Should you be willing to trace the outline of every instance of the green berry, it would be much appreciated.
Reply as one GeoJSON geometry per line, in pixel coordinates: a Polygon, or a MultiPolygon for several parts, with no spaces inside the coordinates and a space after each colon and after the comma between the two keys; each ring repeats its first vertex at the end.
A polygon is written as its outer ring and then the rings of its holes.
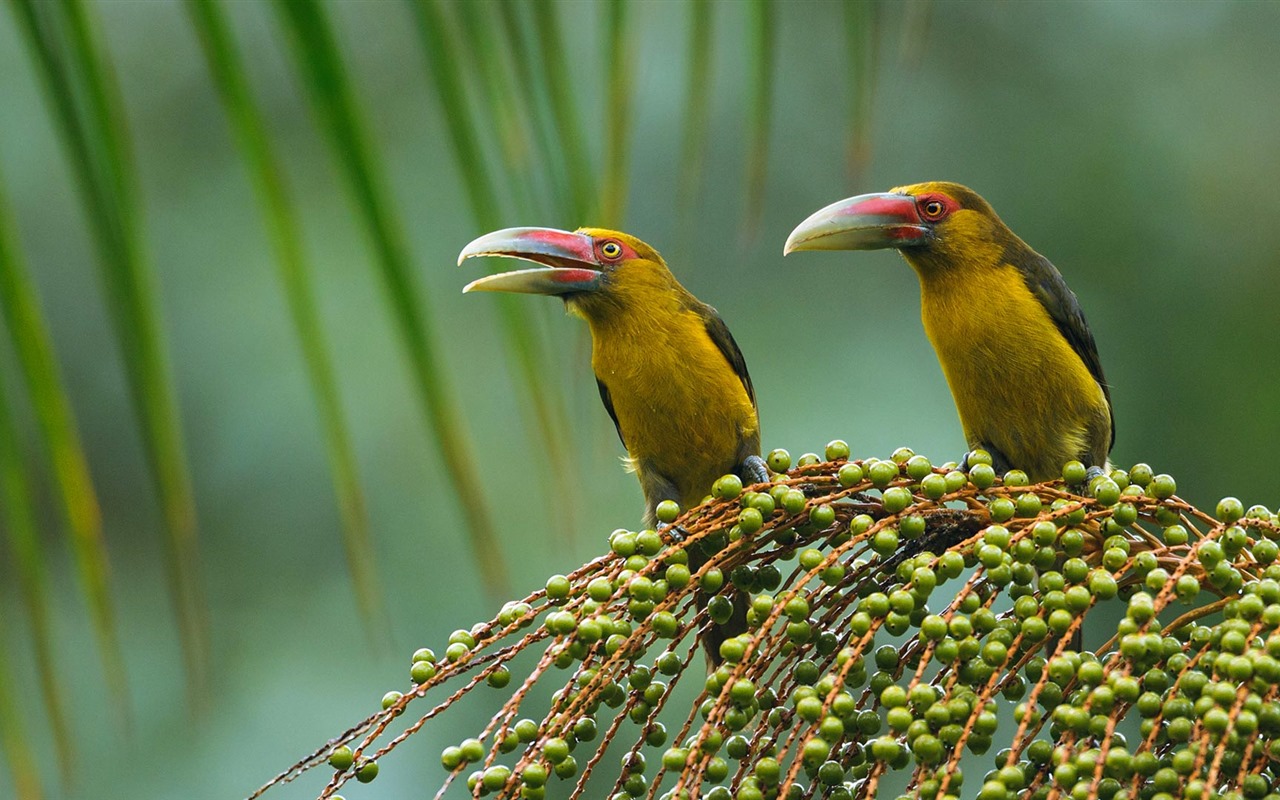
{"type": "Polygon", "coordinates": [[[525,766],[521,773],[521,779],[524,785],[529,787],[538,788],[545,785],[549,776],[546,767],[540,763],[533,763],[525,766]]]}
{"type": "MultiPolygon", "coordinates": [[[[416,684],[424,683],[432,678],[436,673],[436,667],[434,663],[427,661],[419,661],[413,663],[411,667],[410,676],[411,681],[416,684]]],[[[461,645],[450,645],[451,648],[461,645]]]]}
{"type": "Polygon", "coordinates": [[[921,490],[930,500],[937,500],[944,496],[949,490],[947,477],[936,473],[930,473],[921,480],[921,490]]]}
{"type": "Polygon", "coordinates": [[[468,762],[476,762],[481,760],[485,754],[485,749],[482,742],[478,739],[474,738],[469,738],[462,741],[459,746],[464,760],[468,762]]]}
{"type": "Polygon", "coordinates": [[[807,499],[802,491],[795,489],[788,489],[781,493],[781,504],[784,511],[788,514],[794,515],[800,513],[805,507],[807,503],[807,499]]]}
{"type": "Polygon", "coordinates": [[[868,477],[876,488],[882,490],[890,484],[894,479],[898,477],[899,472],[897,464],[891,461],[876,461],[867,466],[863,465],[868,477]]]}
{"type": "Polygon", "coordinates": [[[913,498],[910,491],[904,487],[893,487],[884,490],[883,497],[883,502],[885,511],[890,514],[895,514],[899,513],[911,505],[913,498]]]}
{"type": "Polygon", "coordinates": [[[829,504],[823,503],[810,511],[810,522],[815,525],[820,529],[825,529],[831,526],[835,521],[835,509],[829,504]]]}
{"type": "Polygon", "coordinates": [[[681,510],[679,504],[670,499],[659,502],[655,509],[655,515],[658,521],[665,524],[669,524],[675,521],[679,516],[681,510]]]}
{"type": "Polygon", "coordinates": [[[488,686],[495,688],[504,688],[510,683],[511,677],[511,671],[505,666],[499,666],[490,673],[487,679],[488,686]]]}
{"type": "Polygon", "coordinates": [[[779,448],[771,451],[766,458],[766,462],[770,470],[776,473],[785,473],[790,469],[791,463],[791,457],[787,450],[779,448]]]}
{"type": "Polygon", "coordinates": [[[451,746],[444,748],[441,754],[441,761],[442,765],[446,770],[451,771],[456,769],[466,762],[461,748],[457,746],[451,746]]]}
{"type": "Polygon", "coordinates": [[[885,556],[890,554],[897,550],[899,542],[898,532],[890,527],[879,531],[872,537],[871,546],[874,551],[880,555],[885,556]]]}
{"type": "Polygon", "coordinates": [[[743,486],[741,478],[734,474],[727,474],[717,479],[712,488],[712,496],[717,499],[728,500],[736,499],[741,494],[743,486]]]}
{"type": "Polygon", "coordinates": [[[906,469],[908,476],[917,481],[921,480],[928,475],[933,474],[933,468],[929,459],[921,455],[914,455],[906,461],[906,469]]]}
{"type": "Polygon", "coordinates": [[[973,485],[979,489],[984,490],[993,485],[996,476],[994,471],[989,464],[978,463],[971,466],[968,475],[969,480],[973,485]]]}
{"type": "Polygon", "coordinates": [[[831,750],[830,746],[825,740],[818,736],[813,736],[804,746],[802,750],[802,759],[806,765],[816,766],[825,761],[830,754],[831,750]]]}
{"type": "Polygon", "coordinates": [[[825,457],[827,461],[834,461],[848,458],[850,453],[849,445],[843,440],[836,439],[827,444],[824,451],[825,457]]]}
{"type": "Polygon", "coordinates": [[[511,771],[509,767],[502,765],[493,765],[486,769],[482,772],[481,782],[482,786],[489,792],[495,792],[502,788],[507,782],[511,776],[511,771]]]}
{"type": "Polygon", "coordinates": [[[1244,514],[1244,509],[1241,501],[1233,497],[1225,497],[1217,504],[1215,516],[1224,523],[1233,523],[1240,519],[1244,514]]]}
{"type": "Polygon", "coordinates": [[[652,628],[658,637],[663,638],[673,638],[679,630],[679,621],[673,613],[666,611],[661,611],[650,616],[648,620],[652,628]]]}
{"type": "Polygon", "coordinates": [[[556,776],[562,779],[567,779],[572,777],[577,774],[578,768],[576,760],[571,754],[562,761],[554,766],[553,770],[556,776]]]}
{"type": "Polygon", "coordinates": [[[570,756],[570,748],[568,742],[564,739],[557,736],[546,741],[543,746],[543,754],[550,763],[554,765],[561,763],[570,756]]]}
{"type": "Polygon", "coordinates": [[[1173,477],[1166,474],[1159,474],[1154,477],[1148,487],[1148,490],[1153,498],[1164,500],[1172,497],[1176,494],[1177,488],[1176,483],[1173,477]]]}
{"type": "Polygon", "coordinates": [[[1062,477],[1065,483],[1072,486],[1083,484],[1086,478],[1087,470],[1085,466],[1078,460],[1073,460],[1068,462],[1063,466],[1062,477]]]}
{"type": "Polygon", "coordinates": [[[1119,501],[1121,489],[1117,483],[1110,477],[1103,476],[1096,479],[1091,483],[1091,491],[1096,500],[1102,505],[1108,507],[1113,506],[1119,501]]]}
{"type": "Polygon", "coordinates": [[[864,476],[862,465],[854,463],[845,463],[840,468],[837,474],[837,478],[841,486],[846,488],[862,482],[864,476]]]}
{"type": "Polygon", "coordinates": [[[359,782],[364,783],[368,783],[372,781],[377,777],[379,771],[378,762],[371,760],[366,760],[356,770],[356,777],[359,782]]]}
{"type": "Polygon", "coordinates": [[[700,588],[709,593],[713,593],[718,592],[724,583],[724,573],[718,568],[710,568],[702,576],[699,582],[700,588]]]}
{"type": "Polygon", "coordinates": [[[1006,486],[1015,487],[1028,486],[1029,480],[1025,472],[1021,470],[1014,469],[1005,473],[1002,479],[1006,486]]]}
{"type": "Polygon", "coordinates": [[[764,519],[761,511],[753,507],[743,508],[739,514],[738,525],[744,535],[749,535],[756,533],[763,527],[764,519]]]}
{"type": "Polygon", "coordinates": [[[553,575],[548,580],[546,584],[546,592],[549,600],[555,601],[567,599],[570,593],[571,585],[567,577],[563,575],[553,575]]]}
{"type": "Polygon", "coordinates": [[[344,771],[350,768],[354,761],[354,757],[352,749],[346,745],[342,745],[334,750],[330,755],[328,762],[330,766],[339,771],[344,771]]]}

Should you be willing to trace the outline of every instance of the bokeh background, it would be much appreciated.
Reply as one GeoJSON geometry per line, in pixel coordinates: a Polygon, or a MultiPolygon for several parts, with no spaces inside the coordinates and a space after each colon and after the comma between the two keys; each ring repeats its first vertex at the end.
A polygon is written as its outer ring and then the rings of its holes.
{"type": "MultiPolygon", "coordinates": [[[[526,173],[503,171],[471,42],[457,34],[460,6],[440,4],[499,195],[498,225],[594,225],[554,199],[556,179],[621,193],[627,203],[617,225],[657,246],[691,291],[720,308],[747,357],[759,398],[765,445],[803,453],[844,437],[857,455],[884,456],[904,444],[943,462],[965,448],[945,382],[920,326],[916,278],[894,253],[780,255],[787,232],[813,210],[841,197],[927,179],[959,180],[982,192],[1014,230],[1058,266],[1082,301],[1112,387],[1118,433],[1113,459],[1174,474],[1184,497],[1206,505],[1227,494],[1274,507],[1279,502],[1280,374],[1280,6],[1273,3],[916,3],[863,6],[793,0],[769,4],[713,3],[702,154],[685,170],[692,6],[681,2],[625,4],[629,92],[607,86],[609,6],[585,2],[551,2],[585,153],[576,163],[541,164],[531,133],[526,173]],[[606,130],[623,113],[628,157],[606,163],[606,130]],[[769,136],[763,162],[752,122],[763,107],[769,136]],[[755,74],[762,62],[772,80],[764,107],[755,74]],[[758,199],[748,179],[753,164],[764,171],[758,199]],[[756,15],[768,6],[764,52],[756,15]],[[678,204],[682,180],[698,191],[678,204]]],[[[48,798],[241,797],[406,686],[408,653],[495,613],[433,435],[426,426],[361,211],[308,94],[285,14],[269,3],[223,3],[245,76],[284,166],[363,489],[384,616],[361,616],[352,590],[321,428],[262,213],[185,5],[175,2],[89,3],[90,28],[118,82],[137,179],[143,247],[154,274],[195,499],[211,654],[206,699],[192,702],[167,583],[162,520],[77,181],[14,3],[0,9],[0,171],[24,260],[34,277],[101,507],[127,679],[127,722],[115,709],[11,342],[0,344],[0,362],[34,496],[50,578],[50,632],[76,758],[68,776],[58,774],[11,551],[0,547],[0,613],[8,686],[48,798]]],[[[502,544],[485,558],[505,561],[514,598],[600,552],[610,529],[638,524],[641,496],[595,393],[584,327],[548,298],[522,298],[542,351],[541,378],[564,402],[566,462],[554,469],[531,425],[527,387],[511,364],[496,299],[459,293],[486,265],[454,266],[457,251],[482,230],[471,212],[415,10],[398,2],[322,3],[409,250],[414,297],[426,307],[502,544]]],[[[460,733],[428,730],[385,764],[379,782],[347,794],[400,798],[439,778],[438,749],[460,733]]],[[[313,796],[321,783],[314,777],[275,796],[313,796]]],[[[15,769],[0,766],[0,797],[10,793],[15,769]]],[[[524,6],[525,41],[540,42],[524,6]]],[[[518,92],[545,96],[541,76],[518,92]]]]}

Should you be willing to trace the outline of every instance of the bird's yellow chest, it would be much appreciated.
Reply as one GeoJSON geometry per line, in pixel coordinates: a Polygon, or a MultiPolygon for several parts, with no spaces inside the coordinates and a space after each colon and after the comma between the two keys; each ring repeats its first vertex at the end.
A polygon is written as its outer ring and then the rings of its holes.
{"type": "Polygon", "coordinates": [[[922,320],[951,388],[969,446],[992,445],[1035,479],[1057,476],[1063,462],[1078,457],[1085,447],[1088,427],[1107,406],[1101,388],[1014,267],[1002,266],[970,270],[963,275],[922,276],[922,320]]]}
{"type": "Polygon", "coordinates": [[[593,372],[609,393],[622,437],[637,470],[653,469],[678,487],[685,507],[700,501],[716,478],[735,468],[743,438],[756,435],[758,428],[755,409],[739,377],[706,332],[704,322],[693,312],[680,311],[662,320],[635,313],[610,323],[592,322],[593,372]]]}

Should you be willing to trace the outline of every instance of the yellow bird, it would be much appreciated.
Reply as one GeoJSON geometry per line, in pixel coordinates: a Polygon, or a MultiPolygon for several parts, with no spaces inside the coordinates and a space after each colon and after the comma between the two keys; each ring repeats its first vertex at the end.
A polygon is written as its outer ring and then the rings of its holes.
{"type": "Polygon", "coordinates": [[[1065,462],[1081,460],[1091,477],[1105,468],[1114,439],[1114,421],[1109,393],[1093,337],[1076,297],[1055,267],[1012,232],[978,193],[956,183],[930,182],[896,188],[887,193],[861,195],[834,203],[814,213],[791,232],[783,254],[799,250],[859,250],[896,248],[920,278],[923,326],[936,352],[956,404],[969,448],[989,451],[997,472],[1021,468],[1033,482],[1060,477],[1065,462]]]}
{"type": "MultiPolygon", "coordinates": [[[[503,291],[561,296],[569,312],[586,320],[592,337],[592,366],[603,401],[639,479],[645,502],[645,525],[655,526],[657,504],[671,499],[687,510],[700,503],[720,476],[736,472],[746,485],[768,481],[768,472],[760,455],[760,432],[754,390],[741,351],[715,309],[697,299],[678,282],[657,251],[632,235],[604,229],[584,228],[574,232],[529,227],[500,230],[475,239],[462,250],[459,261],[478,256],[505,256],[536,262],[540,267],[488,276],[470,283],[463,291],[503,291]]],[[[738,594],[732,621],[712,631],[707,648],[714,661],[718,656],[718,642],[745,630],[745,597],[738,594]]],[[[692,551],[690,566],[695,572],[704,560],[692,551]]]]}

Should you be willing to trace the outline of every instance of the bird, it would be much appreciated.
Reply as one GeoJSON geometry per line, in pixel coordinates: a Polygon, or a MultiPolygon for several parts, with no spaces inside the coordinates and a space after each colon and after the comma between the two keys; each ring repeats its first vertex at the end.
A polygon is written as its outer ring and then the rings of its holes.
{"type": "MultiPolygon", "coordinates": [[[[679,283],[657,250],[632,235],[602,228],[581,228],[573,232],[540,227],[516,227],[485,234],[463,247],[457,263],[476,257],[508,257],[535,262],[539,267],[491,275],[472,281],[462,291],[497,291],[560,296],[570,314],[585,319],[592,339],[591,363],[601,399],[627,453],[627,467],[637,475],[645,502],[644,525],[658,528],[657,507],[670,499],[686,510],[700,504],[720,477],[733,472],[747,485],[767,482],[770,476],[760,453],[760,429],[755,391],[742,352],[716,309],[700,301],[679,283]]],[[[746,596],[735,592],[733,614],[728,623],[711,626],[703,637],[711,665],[719,664],[719,643],[746,630],[746,596]]],[[[706,560],[691,546],[689,567],[695,573],[706,560]]]]}
{"type": "Polygon", "coordinates": [[[926,182],[844,199],[816,211],[791,232],[783,251],[897,249],[919,277],[923,326],[936,353],[955,402],[969,450],[964,463],[968,464],[979,449],[987,452],[997,473],[1020,469],[1035,483],[1062,477],[1065,463],[1078,459],[1086,468],[1086,482],[1104,473],[1115,436],[1111,398],[1094,339],[1077,298],[1054,265],[1012,232],[983,198],[969,188],[953,182],[926,182]]]}

